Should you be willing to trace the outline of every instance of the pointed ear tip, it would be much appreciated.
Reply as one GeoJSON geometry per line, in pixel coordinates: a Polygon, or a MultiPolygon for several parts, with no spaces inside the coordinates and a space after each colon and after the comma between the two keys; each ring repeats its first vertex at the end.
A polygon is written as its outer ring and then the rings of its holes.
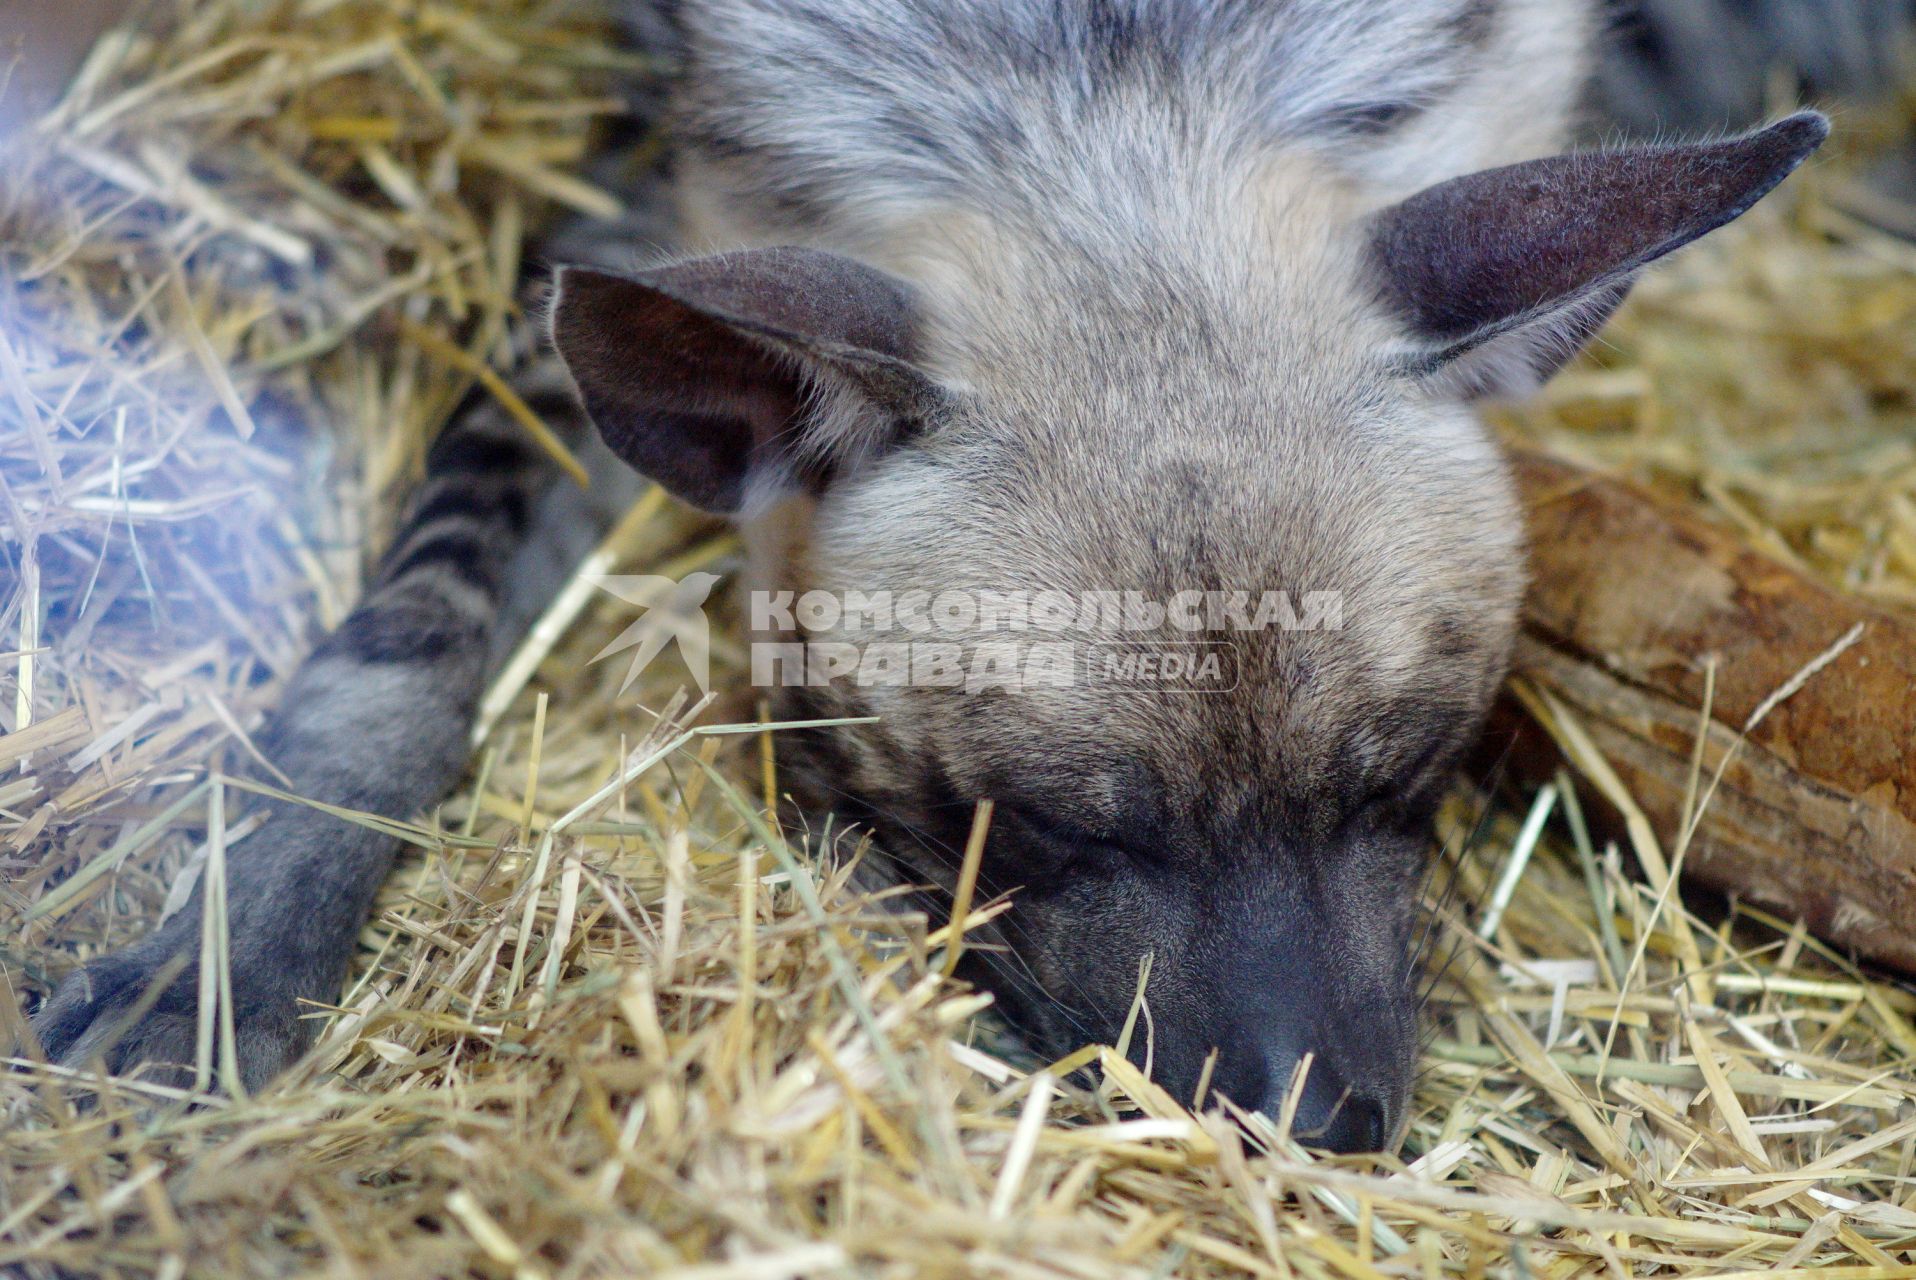
{"type": "Polygon", "coordinates": [[[1829,136],[1831,129],[1829,118],[1817,110],[1803,110],[1790,115],[1770,126],[1764,132],[1789,143],[1792,151],[1804,157],[1821,145],[1829,136]]]}

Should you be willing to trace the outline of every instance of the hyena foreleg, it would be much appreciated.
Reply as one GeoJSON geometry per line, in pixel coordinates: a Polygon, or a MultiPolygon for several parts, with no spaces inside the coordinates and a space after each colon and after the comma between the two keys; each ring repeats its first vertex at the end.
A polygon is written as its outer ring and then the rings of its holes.
{"type": "MultiPolygon", "coordinates": [[[[262,750],[301,797],[335,806],[403,819],[435,803],[454,786],[467,764],[471,725],[487,675],[609,520],[636,494],[637,478],[607,453],[583,418],[562,373],[549,362],[521,381],[521,392],[585,462],[594,482],[585,492],[498,407],[486,400],[456,418],[429,452],[426,480],[363,602],[316,648],[291,681],[262,739],[262,750]]],[[[304,1052],[317,1025],[304,1001],[331,1002],[375,893],[397,852],[394,840],[306,805],[274,802],[267,826],[228,853],[226,888],[234,1021],[241,1081],[249,1089],[262,1085],[304,1052]]],[[[202,891],[147,939],[71,973],[39,1012],[34,1029],[50,1057],[76,1067],[102,1059],[116,1073],[149,1063],[168,1082],[190,1080],[196,1055],[202,891]],[[171,976],[163,990],[150,992],[156,977],[171,976]]]]}

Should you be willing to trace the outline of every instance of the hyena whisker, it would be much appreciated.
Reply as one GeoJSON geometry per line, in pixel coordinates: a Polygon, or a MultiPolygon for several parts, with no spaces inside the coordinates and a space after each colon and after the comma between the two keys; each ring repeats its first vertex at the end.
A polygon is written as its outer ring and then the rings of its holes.
{"type": "MultiPolygon", "coordinates": [[[[1020,967],[1023,983],[1043,1001],[1053,1005],[1070,1020],[1073,1029],[1093,1041],[1098,1037],[1083,1017],[1085,1010],[1066,1003],[1058,994],[1047,986],[1031,968],[1026,953],[1035,946],[1035,940],[1016,917],[1015,890],[1002,886],[981,868],[978,878],[979,887],[985,891],[985,902],[1010,895],[1015,900],[1012,909],[996,917],[990,927],[1009,936],[1013,944],[1005,954],[1020,967]]],[[[917,844],[955,874],[963,864],[963,854],[923,829],[921,824],[911,824],[893,808],[879,806],[820,780],[818,789],[836,794],[841,799],[858,801],[872,816],[913,834],[917,844]]],[[[928,919],[938,910],[950,911],[950,902],[938,896],[940,890],[913,888],[913,896],[926,904],[928,919]]],[[[1005,966],[1002,957],[981,958],[981,964],[994,965],[1009,978],[1020,976],[1005,966]]],[[[1089,994],[1080,989],[1072,993],[1088,1002],[1089,994]]]]}
{"type": "Polygon", "coordinates": [[[1442,931],[1444,914],[1454,902],[1459,891],[1461,878],[1448,848],[1433,858],[1418,898],[1422,919],[1420,932],[1411,953],[1406,983],[1412,986],[1418,982],[1442,931]],[[1434,903],[1429,899],[1430,889],[1440,868],[1445,874],[1442,892],[1434,903]]]}
{"type": "Polygon", "coordinates": [[[1476,948],[1458,945],[1452,948],[1440,969],[1430,976],[1429,980],[1422,985],[1416,1003],[1420,1012],[1427,1008],[1431,999],[1456,968],[1459,958],[1467,958],[1462,974],[1468,975],[1482,959],[1482,955],[1476,948]]]}
{"type": "MultiPolygon", "coordinates": [[[[1011,911],[995,917],[987,928],[1008,936],[1008,945],[1001,950],[978,949],[968,953],[1012,983],[1037,1006],[1049,1006],[1071,1023],[1071,1028],[1089,1042],[1099,1038],[1084,1018],[1084,1009],[1070,1004],[1043,982],[1024,955],[1034,941],[1014,917],[1015,903],[1011,911]]],[[[911,884],[908,900],[923,908],[926,920],[936,920],[942,912],[950,912],[950,901],[939,888],[911,884]]],[[[931,835],[920,834],[925,848],[956,874],[964,857],[931,835]]],[[[979,901],[989,903],[1010,893],[979,871],[979,886],[985,892],[979,901]]],[[[870,805],[864,805],[873,815],[883,819],[894,815],[870,805]]]]}
{"type": "Polygon", "coordinates": [[[1506,769],[1512,742],[1507,740],[1478,789],[1479,800],[1475,817],[1455,842],[1447,842],[1439,855],[1430,860],[1417,900],[1422,905],[1423,925],[1406,979],[1411,985],[1417,982],[1441,933],[1440,918],[1454,904],[1461,889],[1461,869],[1465,859],[1473,853],[1484,835],[1494,809],[1495,795],[1506,769]],[[1441,869],[1446,875],[1444,891],[1436,904],[1428,901],[1431,884],[1441,869]]]}
{"type": "MultiPolygon", "coordinates": [[[[1050,991],[1016,945],[987,941],[969,946],[966,954],[995,973],[1024,996],[1033,1011],[1045,1011],[1060,1017],[1084,1043],[1095,1043],[1100,1037],[1080,1016],[1081,1011],[1050,991]]],[[[938,898],[933,891],[914,887],[910,896],[925,908],[927,917],[932,917],[937,910],[949,910],[949,903],[938,898]]],[[[986,927],[993,932],[999,931],[1007,916],[1001,914],[986,927]]],[[[1024,1014],[1019,1010],[1014,1022],[1024,1014]]],[[[1007,1016],[1012,1016],[1014,1011],[1006,1010],[1007,1016]]],[[[984,901],[995,899],[995,894],[984,901]]]]}

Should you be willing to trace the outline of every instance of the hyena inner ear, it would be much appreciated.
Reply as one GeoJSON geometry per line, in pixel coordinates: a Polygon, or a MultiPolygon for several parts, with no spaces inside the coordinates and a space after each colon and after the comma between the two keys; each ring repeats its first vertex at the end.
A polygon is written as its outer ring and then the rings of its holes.
{"type": "Polygon", "coordinates": [[[824,477],[887,444],[937,402],[936,386],[909,363],[916,346],[917,316],[908,286],[877,270],[833,253],[778,247],[701,258],[629,276],[571,267],[558,273],[551,331],[591,417],[613,452],[676,495],[711,511],[733,513],[824,477]]]}
{"type": "Polygon", "coordinates": [[[1610,317],[1641,267],[1737,217],[1782,180],[1826,138],[1829,123],[1818,113],[1803,112],[1741,137],[1711,142],[1559,156],[1471,174],[1435,185],[1375,215],[1369,226],[1369,252],[1386,300],[1408,324],[1416,347],[1410,366],[1467,395],[1522,393],[1554,373],[1610,317]]]}

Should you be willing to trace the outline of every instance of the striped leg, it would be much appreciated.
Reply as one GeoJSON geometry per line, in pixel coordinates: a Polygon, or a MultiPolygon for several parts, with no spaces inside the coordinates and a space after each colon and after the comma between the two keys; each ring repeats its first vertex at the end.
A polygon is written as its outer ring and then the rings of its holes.
{"type": "MultiPolygon", "coordinates": [[[[545,367],[521,384],[521,393],[569,440],[593,474],[592,491],[583,492],[489,400],[458,417],[430,452],[427,479],[364,602],[316,648],[287,687],[262,747],[301,796],[335,805],[404,819],[444,797],[466,768],[470,727],[489,666],[508,650],[563,576],[553,570],[575,561],[638,490],[637,479],[603,450],[555,368],[545,367]]],[[[390,839],[301,805],[274,804],[268,825],[229,855],[227,897],[235,1024],[242,1081],[250,1089],[268,1080],[308,1047],[313,1021],[301,1018],[300,1000],[332,1001],[360,928],[397,849],[390,839]]],[[[151,1063],[173,1081],[190,1076],[196,1039],[200,895],[144,941],[71,974],[38,1014],[35,1028],[49,1055],[74,1066],[102,1058],[116,1072],[151,1063]],[[156,999],[145,998],[154,978],[184,957],[184,966],[156,999]]]]}

